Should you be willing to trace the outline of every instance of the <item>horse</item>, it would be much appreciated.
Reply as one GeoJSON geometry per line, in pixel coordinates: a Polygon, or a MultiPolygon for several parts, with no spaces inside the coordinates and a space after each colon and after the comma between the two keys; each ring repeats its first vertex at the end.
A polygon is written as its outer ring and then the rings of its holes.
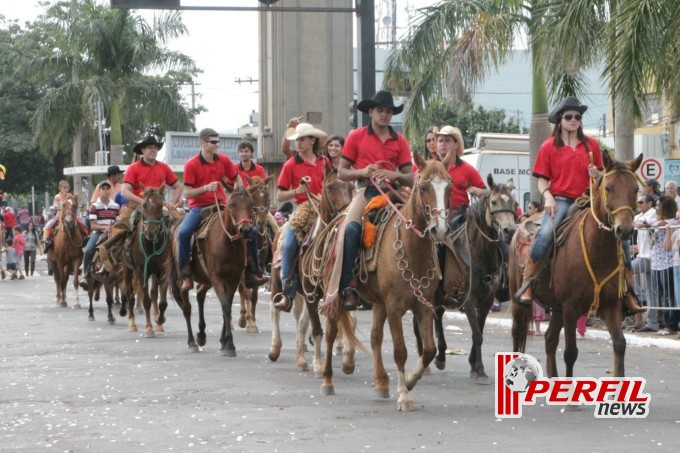
{"type": "Polygon", "coordinates": [[[47,254],[47,258],[53,271],[57,291],[56,298],[56,303],[62,307],[67,307],[66,296],[66,290],[69,274],[73,271],[73,285],[75,289],[75,303],[73,308],[81,308],[79,301],[79,291],[78,278],[80,265],[83,257],[83,249],[85,241],[76,221],[78,203],[77,196],[69,195],[63,204],[59,214],[59,224],[53,232],[53,243],[47,254]]]}
{"type": "MultiPolygon", "coordinates": [[[[87,292],[89,300],[89,311],[88,321],[95,321],[93,306],[93,300],[98,301],[102,287],[104,288],[107,307],[107,320],[110,325],[115,324],[115,318],[113,314],[114,294],[124,282],[124,271],[123,267],[119,265],[115,266],[112,273],[102,276],[96,272],[97,268],[101,265],[98,260],[98,255],[96,252],[89,273],[87,292]]],[[[127,294],[123,291],[123,305],[127,306],[127,294]]],[[[108,235],[104,234],[102,241],[106,239],[108,235]]]]}
{"type": "MultiPolygon", "coordinates": [[[[471,367],[470,376],[479,384],[489,384],[489,379],[484,369],[482,354],[483,333],[486,319],[495,297],[502,284],[507,278],[507,264],[503,248],[509,244],[516,230],[516,213],[514,207],[515,202],[511,192],[504,184],[496,184],[489,173],[487,180],[489,190],[475,203],[468,209],[465,223],[453,233],[451,245],[447,244],[444,251],[445,255],[443,291],[435,300],[435,331],[437,335],[437,354],[434,362],[438,369],[444,369],[446,357],[445,352],[447,348],[443,325],[443,315],[446,308],[463,308],[472,331],[472,345],[468,360],[471,367]],[[456,306],[446,306],[452,295],[462,303],[456,306]]],[[[420,352],[422,347],[417,331],[417,324],[413,323],[420,352]]]]}
{"type": "MultiPolygon", "coordinates": [[[[257,245],[260,268],[265,269],[266,265],[272,261],[272,241],[278,230],[277,226],[273,225],[268,221],[270,201],[268,185],[275,175],[271,175],[264,179],[257,176],[251,177],[244,175],[248,185],[247,189],[252,198],[255,212],[255,225],[259,233],[257,245]]],[[[240,306],[239,327],[246,328],[247,333],[259,333],[256,321],[256,309],[258,298],[258,288],[247,288],[243,276],[239,285],[240,306]]]]}
{"type": "MultiPolygon", "coordinates": [[[[323,331],[317,310],[319,298],[323,295],[318,281],[320,265],[319,259],[323,252],[318,253],[319,248],[328,245],[325,241],[325,235],[320,234],[310,243],[307,249],[302,248],[302,255],[298,263],[300,282],[297,294],[305,299],[307,311],[303,312],[304,307],[299,297],[295,297],[293,310],[296,321],[296,366],[299,371],[308,371],[308,363],[305,357],[306,348],[305,341],[307,329],[311,319],[312,331],[312,342],[315,348],[314,358],[313,362],[315,374],[320,378],[322,372],[321,349],[323,331]]],[[[337,179],[337,170],[326,163],[324,170],[324,179],[322,185],[322,191],[318,209],[319,213],[318,229],[327,229],[333,220],[340,217],[345,208],[349,205],[352,197],[353,184],[337,179]]],[[[268,356],[271,361],[275,361],[279,358],[282,345],[279,326],[280,320],[280,311],[271,306],[270,311],[272,323],[272,339],[268,356]]],[[[278,293],[282,286],[281,282],[280,269],[272,269],[272,294],[278,293]]],[[[349,355],[349,346],[343,356],[347,367],[352,366],[349,362],[354,357],[349,355]]],[[[275,251],[279,244],[276,239],[273,245],[275,251]]]]}
{"type": "Polygon", "coordinates": [[[189,351],[199,353],[199,346],[204,346],[206,342],[204,304],[207,291],[213,287],[222,307],[223,325],[220,341],[221,345],[221,354],[228,357],[236,357],[236,349],[234,345],[232,329],[232,303],[246,264],[246,240],[251,236],[253,204],[249,191],[239,186],[230,193],[226,207],[219,207],[218,218],[213,222],[205,239],[197,239],[192,246],[191,270],[194,281],[198,283],[197,294],[199,313],[199,323],[198,344],[194,337],[191,325],[191,304],[188,290],[181,291],[178,264],[178,226],[172,234],[171,254],[167,262],[169,271],[171,292],[182,311],[187,325],[189,351]]]}
{"type": "MultiPolygon", "coordinates": [[[[639,187],[635,172],[641,164],[643,155],[626,162],[619,162],[612,159],[607,152],[602,152],[604,171],[600,177],[591,181],[590,208],[581,210],[567,225],[557,244],[553,259],[545,259],[546,272],[537,271],[537,276],[530,284],[534,285],[534,298],[540,304],[551,308],[552,314],[545,336],[545,347],[547,355],[546,372],[549,378],[558,376],[555,353],[559,343],[560,332],[564,326],[565,343],[564,356],[567,377],[574,377],[574,367],[578,354],[575,329],[578,318],[588,312],[599,313],[606,323],[612,342],[614,354],[614,376],[624,377],[624,358],[626,342],[621,325],[621,302],[625,289],[622,242],[630,239],[634,231],[633,221],[639,187]]],[[[522,289],[522,258],[518,256],[521,239],[518,231],[512,239],[509,261],[509,282],[513,300],[512,308],[513,324],[512,329],[513,351],[524,352],[528,330],[532,319],[532,306],[520,303],[518,294],[522,289]]]]}
{"type": "MultiPolygon", "coordinates": [[[[165,319],[164,314],[167,307],[167,293],[168,281],[166,271],[169,252],[169,243],[171,219],[163,210],[165,184],[159,188],[143,187],[143,201],[137,214],[132,216],[130,229],[131,241],[123,262],[124,273],[125,277],[123,287],[126,293],[129,322],[128,331],[137,332],[134,309],[134,301],[130,289],[135,293],[138,303],[142,301],[146,317],[144,338],[155,338],[155,332],[163,332],[165,319]],[[157,280],[158,288],[152,287],[150,294],[149,287],[149,281],[154,276],[157,280]],[[152,303],[155,313],[155,328],[151,321],[151,311],[152,303]],[[157,299],[160,294],[160,303],[157,299]]],[[[121,305],[121,316],[124,316],[125,308],[121,305]]]]}
{"type": "MultiPolygon", "coordinates": [[[[444,165],[436,161],[424,161],[418,153],[414,151],[414,160],[420,171],[415,181],[409,197],[402,207],[391,211],[381,240],[376,244],[377,264],[374,270],[367,270],[365,277],[359,279],[358,290],[362,298],[373,304],[373,325],[371,331],[371,345],[374,361],[374,391],[379,398],[389,398],[389,378],[382,361],[382,348],[384,324],[388,320],[394,347],[394,358],[398,372],[398,395],[397,408],[401,411],[413,411],[415,406],[409,392],[421,378],[435,354],[433,334],[433,307],[430,301],[434,298],[438,280],[436,244],[445,240],[448,228],[447,219],[452,181],[444,165]],[[419,324],[423,347],[423,351],[414,370],[407,375],[405,369],[407,354],[401,319],[409,309],[419,324]]],[[[332,354],[338,323],[330,316],[326,337],[326,354],[323,375],[322,394],[333,394],[332,371],[332,354]]],[[[340,308],[340,314],[347,312],[340,308]]]]}

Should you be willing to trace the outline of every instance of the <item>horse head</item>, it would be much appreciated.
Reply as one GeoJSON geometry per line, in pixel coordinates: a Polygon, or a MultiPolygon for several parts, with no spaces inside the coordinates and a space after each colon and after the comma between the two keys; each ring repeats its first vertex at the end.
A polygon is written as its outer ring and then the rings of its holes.
{"type": "Polygon", "coordinates": [[[228,205],[225,211],[229,216],[231,222],[238,231],[238,235],[243,239],[249,239],[252,234],[253,221],[252,217],[253,209],[253,200],[249,191],[242,186],[238,186],[231,190],[227,189],[230,194],[228,198],[228,205]]]}
{"type": "Polygon", "coordinates": [[[509,244],[516,230],[516,220],[515,199],[506,184],[496,184],[493,179],[492,175],[488,173],[487,181],[490,191],[483,196],[482,205],[485,206],[485,221],[488,228],[497,231],[499,240],[509,244]]]}
{"type": "Polygon", "coordinates": [[[438,242],[444,241],[448,228],[448,220],[452,182],[445,166],[440,162],[433,160],[425,161],[418,152],[414,151],[414,160],[419,169],[419,174],[414,184],[410,200],[414,200],[415,206],[422,207],[422,214],[427,224],[425,230],[438,242]]]}
{"type": "Polygon", "coordinates": [[[324,169],[323,190],[321,196],[320,213],[323,221],[328,223],[349,205],[351,201],[353,192],[353,186],[351,183],[344,181],[338,179],[338,170],[329,165],[328,161],[326,161],[324,169]]]}
{"type": "Polygon", "coordinates": [[[248,190],[253,202],[253,207],[255,214],[255,220],[258,231],[263,232],[265,231],[267,224],[267,217],[269,212],[270,200],[270,196],[268,186],[269,182],[273,179],[275,175],[271,175],[264,179],[257,176],[250,177],[247,175],[244,176],[248,184],[248,190]]]}
{"type": "Polygon", "coordinates": [[[158,239],[164,228],[162,222],[162,218],[164,203],[164,198],[163,194],[165,187],[164,183],[160,188],[148,187],[142,187],[143,193],[143,202],[141,206],[142,210],[142,223],[143,221],[142,232],[143,236],[146,240],[153,241],[158,239]]]}
{"type": "Polygon", "coordinates": [[[76,227],[76,223],[78,202],[78,196],[69,194],[64,202],[63,202],[60,214],[60,222],[64,229],[72,229],[76,227]]]}
{"type": "Polygon", "coordinates": [[[597,214],[599,220],[604,219],[619,240],[623,241],[628,240],[632,237],[634,230],[634,214],[636,207],[637,194],[639,189],[638,178],[635,173],[641,164],[643,158],[642,154],[627,162],[620,162],[611,158],[605,149],[602,153],[604,170],[596,186],[595,192],[592,196],[593,209],[597,214]]]}

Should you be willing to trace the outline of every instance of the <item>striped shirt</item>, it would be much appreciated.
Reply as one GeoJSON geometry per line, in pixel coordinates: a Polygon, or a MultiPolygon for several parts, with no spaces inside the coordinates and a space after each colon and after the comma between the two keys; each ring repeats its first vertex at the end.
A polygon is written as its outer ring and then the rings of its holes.
{"type": "Polygon", "coordinates": [[[120,208],[120,206],[112,200],[109,200],[108,205],[102,202],[101,198],[98,198],[96,202],[92,203],[89,209],[89,218],[91,222],[95,222],[99,225],[111,225],[114,221],[118,219],[120,208]]]}

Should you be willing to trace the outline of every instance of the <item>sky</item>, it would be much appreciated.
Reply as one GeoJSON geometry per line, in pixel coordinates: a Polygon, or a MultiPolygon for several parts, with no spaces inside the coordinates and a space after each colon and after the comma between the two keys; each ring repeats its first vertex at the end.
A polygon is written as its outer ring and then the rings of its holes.
{"type": "MultiPolygon", "coordinates": [[[[258,109],[258,83],[235,83],[236,78],[258,80],[258,12],[184,11],[182,15],[190,36],[170,43],[168,47],[186,54],[193,58],[203,71],[197,78],[198,85],[193,88],[197,94],[196,103],[205,106],[209,111],[198,115],[196,122],[197,129],[211,127],[221,132],[235,132],[237,128],[247,123],[251,112],[258,109]]],[[[0,13],[7,19],[18,19],[20,23],[34,20],[45,9],[39,5],[40,0],[0,0],[0,13]]],[[[405,7],[419,7],[434,3],[434,0],[399,0],[397,14],[399,27],[403,30],[408,22],[405,7]]],[[[181,0],[182,5],[224,5],[226,1],[208,0],[181,0]]],[[[256,0],[230,0],[229,4],[236,6],[253,6],[256,0]]],[[[187,104],[192,105],[191,87],[186,87],[183,91],[187,104]]],[[[141,15],[151,20],[153,12],[140,10],[141,15]]],[[[285,0],[281,0],[280,5],[285,6],[285,0]]],[[[381,0],[376,0],[376,5],[380,6],[381,0]]],[[[108,1],[98,0],[108,5],[108,1]]]]}

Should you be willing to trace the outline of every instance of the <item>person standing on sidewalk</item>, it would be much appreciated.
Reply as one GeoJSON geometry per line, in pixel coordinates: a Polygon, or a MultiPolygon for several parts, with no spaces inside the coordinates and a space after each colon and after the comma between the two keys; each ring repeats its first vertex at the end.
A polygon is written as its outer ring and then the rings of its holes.
{"type": "Polygon", "coordinates": [[[35,225],[31,220],[27,225],[24,235],[25,241],[24,260],[25,272],[27,276],[31,276],[34,274],[37,249],[39,242],[39,237],[37,232],[35,229],[35,225]]]}
{"type": "Polygon", "coordinates": [[[26,242],[24,237],[22,234],[20,226],[16,225],[12,228],[14,247],[16,254],[17,271],[19,275],[19,279],[23,279],[25,278],[23,270],[21,268],[21,260],[23,256],[25,249],[26,242]]]}

